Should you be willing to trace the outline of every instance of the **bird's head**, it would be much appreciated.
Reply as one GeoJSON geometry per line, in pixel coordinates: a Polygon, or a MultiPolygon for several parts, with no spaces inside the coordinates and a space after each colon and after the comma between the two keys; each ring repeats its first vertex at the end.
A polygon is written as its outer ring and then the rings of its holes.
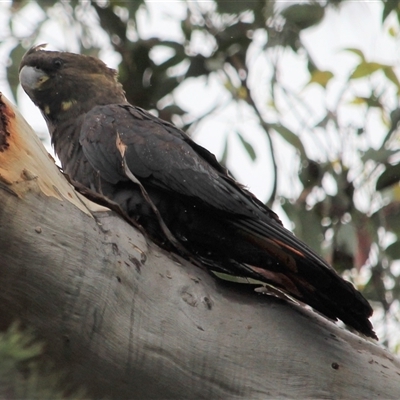
{"type": "Polygon", "coordinates": [[[46,45],[40,45],[32,48],[25,54],[21,62],[19,76],[22,87],[31,99],[41,110],[47,122],[54,122],[62,118],[63,114],[77,116],[88,111],[96,105],[103,105],[127,102],[122,87],[116,79],[116,71],[107,67],[101,60],[93,57],[66,52],[49,51],[43,50],[46,45]]]}

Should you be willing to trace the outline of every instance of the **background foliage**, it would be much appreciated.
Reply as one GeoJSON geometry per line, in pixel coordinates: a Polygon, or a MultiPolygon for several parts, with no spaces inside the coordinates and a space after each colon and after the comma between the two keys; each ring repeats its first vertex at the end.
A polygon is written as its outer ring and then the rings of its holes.
{"type": "MultiPolygon", "coordinates": [[[[305,33],[345,6],[346,1],[336,0],[280,3],[272,0],[199,2],[193,1],[171,3],[171,7],[179,7],[179,11],[162,17],[174,20],[178,34],[172,40],[170,35],[149,36],[143,26],[155,9],[141,0],[122,1],[110,0],[64,2],[49,0],[28,1],[17,0],[2,4],[8,26],[0,38],[0,49],[9,61],[2,67],[16,101],[20,100],[18,89],[18,64],[27,48],[40,42],[44,31],[54,30],[54,47],[92,55],[114,57],[129,101],[133,104],[151,110],[163,119],[169,120],[193,134],[225,109],[230,108],[243,117],[244,123],[240,125],[229,124],[213,135],[220,135],[223,144],[219,158],[235,175],[240,167],[231,147],[240,145],[246,162],[257,163],[263,150],[269,153],[264,165],[269,195],[266,202],[280,212],[284,211],[291,221],[294,232],[330,261],[337,269],[355,284],[374,305],[376,330],[384,343],[395,350],[400,342],[399,328],[400,250],[397,239],[400,234],[400,192],[398,183],[400,174],[400,156],[397,126],[400,120],[398,101],[400,86],[396,66],[368,58],[359,48],[341,49],[358,60],[344,76],[338,76],[332,68],[321,67],[314,59],[315,49],[305,39],[305,33]],[[178,94],[195,82],[207,87],[218,86],[218,94],[209,105],[196,113],[188,109],[178,94]],[[308,77],[306,85],[295,91],[289,87],[284,78],[289,56],[308,77]],[[252,137],[253,131],[261,132],[264,145],[256,144],[252,137]],[[349,113],[356,113],[360,118],[347,118],[349,113]],[[377,135],[375,129],[378,123],[381,134],[377,135]]],[[[381,12],[382,32],[398,41],[400,14],[399,1],[382,1],[381,12]]],[[[190,93],[192,104],[199,94],[193,89],[190,93]]]]}
{"type": "Polygon", "coordinates": [[[6,332],[0,334],[0,399],[27,399],[78,400],[88,399],[84,389],[72,387],[68,382],[67,374],[56,369],[49,361],[42,357],[42,353],[44,345],[36,340],[34,333],[29,330],[20,328],[17,323],[13,323],[6,332]]]}

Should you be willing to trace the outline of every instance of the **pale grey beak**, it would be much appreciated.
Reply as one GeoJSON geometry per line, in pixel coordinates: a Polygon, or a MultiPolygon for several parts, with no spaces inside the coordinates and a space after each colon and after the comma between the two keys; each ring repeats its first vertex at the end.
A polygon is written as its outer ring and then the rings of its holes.
{"type": "Polygon", "coordinates": [[[20,83],[27,94],[30,96],[34,90],[39,90],[42,83],[49,79],[49,76],[43,71],[37,68],[29,66],[24,66],[21,70],[19,74],[20,83]]]}

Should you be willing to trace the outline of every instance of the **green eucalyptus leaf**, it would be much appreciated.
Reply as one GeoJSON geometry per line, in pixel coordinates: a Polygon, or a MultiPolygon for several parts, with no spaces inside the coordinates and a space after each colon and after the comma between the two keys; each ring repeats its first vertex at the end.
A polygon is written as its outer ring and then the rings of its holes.
{"type": "Polygon", "coordinates": [[[319,254],[322,254],[321,244],[323,240],[323,232],[320,220],[320,217],[317,213],[316,207],[310,210],[306,210],[304,207],[297,204],[293,204],[289,202],[285,202],[282,207],[290,219],[295,224],[294,232],[299,238],[305,242],[319,254]]]}
{"type": "Polygon", "coordinates": [[[398,127],[400,123],[400,108],[395,108],[397,109],[392,110],[390,114],[390,128],[384,139],[383,144],[383,145],[390,140],[394,131],[397,130],[398,127]]]}
{"type": "Polygon", "coordinates": [[[384,1],[384,8],[382,14],[382,22],[384,22],[392,11],[397,9],[399,5],[397,0],[389,0],[388,1],[384,1]]]}
{"type": "Polygon", "coordinates": [[[383,69],[388,66],[386,66],[382,64],[374,62],[367,62],[363,61],[357,66],[353,72],[350,77],[350,79],[357,79],[369,76],[375,72],[380,69],[383,69]]]}
{"type": "Polygon", "coordinates": [[[256,157],[256,153],[252,145],[245,139],[243,137],[239,132],[236,132],[237,135],[242,144],[252,161],[255,161],[256,157]]]}
{"type": "Polygon", "coordinates": [[[322,19],[324,17],[325,11],[324,7],[317,3],[311,4],[295,4],[291,5],[283,10],[281,14],[290,23],[297,26],[299,30],[305,29],[314,25],[318,24],[322,19]]]}
{"type": "Polygon", "coordinates": [[[9,56],[10,60],[10,64],[7,67],[7,79],[9,83],[12,92],[15,100],[17,99],[17,91],[19,83],[19,65],[22,58],[26,51],[26,49],[19,43],[11,52],[9,56]]]}
{"type": "Polygon", "coordinates": [[[388,149],[382,148],[377,150],[370,148],[362,155],[361,159],[364,163],[370,160],[372,160],[379,163],[387,163],[389,158],[398,152],[399,151],[388,149]]]}
{"type": "Polygon", "coordinates": [[[396,260],[400,259],[400,243],[397,241],[388,246],[385,250],[386,255],[390,257],[392,260],[396,260]]]}
{"type": "Polygon", "coordinates": [[[396,85],[398,91],[398,95],[400,92],[400,83],[394,71],[393,67],[389,66],[387,66],[383,68],[383,71],[386,77],[392,82],[396,85]]]}
{"type": "Polygon", "coordinates": [[[229,134],[227,134],[225,138],[225,143],[223,153],[220,160],[219,160],[221,164],[225,167],[227,166],[227,162],[229,151],[229,134]]]}
{"type": "Polygon", "coordinates": [[[354,48],[345,48],[344,51],[350,52],[355,54],[360,57],[363,62],[365,62],[365,57],[362,51],[358,49],[354,48]]]}
{"type": "Polygon", "coordinates": [[[182,108],[175,104],[173,104],[165,107],[161,110],[159,111],[163,111],[168,113],[172,115],[173,114],[178,115],[182,115],[186,114],[186,111],[182,109],[182,108]]]}
{"type": "Polygon", "coordinates": [[[380,109],[384,108],[381,102],[381,99],[372,94],[370,97],[366,97],[358,96],[354,97],[349,103],[349,104],[358,105],[365,105],[370,108],[375,107],[380,109]]]}
{"type": "Polygon", "coordinates": [[[377,181],[376,186],[376,190],[382,190],[400,181],[400,164],[395,164],[397,165],[388,165],[386,166],[386,170],[381,174],[377,181]]]}
{"type": "Polygon", "coordinates": [[[307,159],[307,157],[305,149],[303,144],[297,135],[291,131],[291,130],[284,126],[279,124],[270,124],[269,126],[282,136],[281,137],[298,150],[299,150],[302,159],[307,159]]]}
{"type": "Polygon", "coordinates": [[[261,285],[265,286],[265,283],[251,278],[242,277],[224,273],[216,271],[210,271],[217,277],[225,281],[236,283],[244,284],[261,285]]]}
{"type": "Polygon", "coordinates": [[[328,83],[334,76],[334,74],[330,71],[326,71],[316,70],[312,72],[310,80],[307,84],[308,85],[312,83],[314,83],[318,84],[324,88],[326,88],[326,87],[328,83]]]}

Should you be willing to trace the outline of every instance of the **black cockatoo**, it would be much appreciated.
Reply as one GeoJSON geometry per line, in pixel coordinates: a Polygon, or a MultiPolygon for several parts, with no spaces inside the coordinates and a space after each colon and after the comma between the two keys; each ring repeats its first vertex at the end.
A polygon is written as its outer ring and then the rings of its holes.
{"type": "Polygon", "coordinates": [[[183,131],[143,110],[128,103],[114,71],[97,58],[65,52],[44,51],[42,46],[36,46],[25,53],[20,66],[20,79],[23,89],[40,109],[47,123],[55,150],[64,171],[74,181],[116,203],[130,218],[138,223],[156,243],[165,248],[196,260],[211,270],[254,279],[268,283],[291,297],[309,305],[331,319],[339,319],[351,327],[369,337],[376,338],[369,319],[373,311],[368,302],[351,284],[340,277],[334,269],[304,243],[284,228],[278,216],[232,178],[211,153],[191,140],[183,131]]]}

